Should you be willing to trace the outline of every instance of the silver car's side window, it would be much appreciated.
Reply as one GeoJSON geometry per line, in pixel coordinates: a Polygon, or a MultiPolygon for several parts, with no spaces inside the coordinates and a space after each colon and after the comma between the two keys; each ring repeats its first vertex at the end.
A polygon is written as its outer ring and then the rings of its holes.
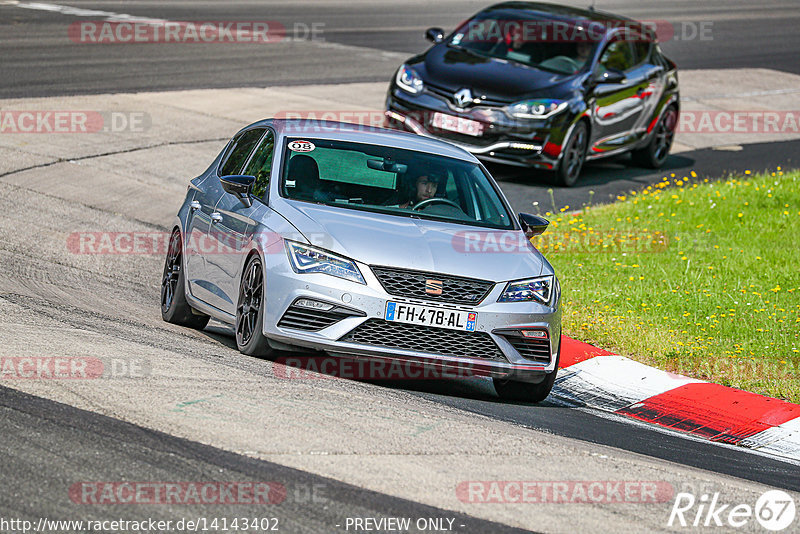
{"type": "Polygon", "coordinates": [[[251,193],[258,198],[263,199],[268,189],[273,158],[274,150],[274,134],[269,129],[244,170],[243,174],[248,175],[255,176],[256,180],[251,193]]]}
{"type": "Polygon", "coordinates": [[[265,130],[262,128],[256,128],[244,132],[235,137],[222,164],[220,166],[218,174],[221,176],[238,174],[247,160],[253,149],[263,135],[265,130]]]}

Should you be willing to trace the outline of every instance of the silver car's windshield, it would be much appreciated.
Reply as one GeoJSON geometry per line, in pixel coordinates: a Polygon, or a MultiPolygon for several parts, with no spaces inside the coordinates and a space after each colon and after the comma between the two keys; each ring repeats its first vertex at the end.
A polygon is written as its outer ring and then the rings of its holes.
{"type": "Polygon", "coordinates": [[[396,148],[343,141],[303,138],[287,140],[287,156],[284,161],[280,186],[281,195],[290,199],[323,204],[342,208],[437,220],[489,228],[510,229],[514,226],[513,220],[489,178],[479,164],[446,157],[396,148]]]}

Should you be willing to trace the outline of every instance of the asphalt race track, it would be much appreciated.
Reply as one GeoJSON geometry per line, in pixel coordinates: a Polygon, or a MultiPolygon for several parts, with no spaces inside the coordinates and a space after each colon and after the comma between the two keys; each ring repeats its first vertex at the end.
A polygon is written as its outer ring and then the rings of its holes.
{"type": "MultiPolygon", "coordinates": [[[[121,371],[97,380],[0,380],[0,519],[165,519],[249,516],[277,517],[282,532],[362,532],[347,525],[348,518],[448,518],[455,532],[616,532],[667,531],[672,498],[653,503],[537,504],[475,504],[456,490],[466,481],[509,480],[558,481],[658,481],[697,495],[719,492],[726,503],[754,503],[770,486],[800,493],[800,465],[735,448],[699,441],[550,401],[538,407],[498,401],[490,382],[482,380],[371,382],[344,380],[287,380],[279,363],[238,354],[229,328],[213,323],[200,333],[163,323],[157,306],[163,256],[74,254],[65,244],[76,231],[165,232],[189,180],[205,168],[231,132],[249,121],[246,103],[218,115],[196,111],[217,97],[187,93],[185,107],[156,91],[320,85],[309,92],[322,95],[343,83],[386,81],[401,60],[424,49],[423,30],[434,24],[449,28],[486,4],[479,2],[334,3],[317,0],[269,5],[260,2],[118,1],[71,1],[68,6],[170,20],[277,20],[286,25],[324,23],[325,42],[291,41],[268,47],[140,44],[104,46],[70,44],[65,28],[77,18],[50,7],[31,9],[0,0],[0,109],[13,109],[29,97],[37,109],[56,109],[67,95],[78,95],[77,107],[102,94],[105,102],[138,102],[164,117],[165,128],[140,139],[110,134],[98,138],[37,135],[0,148],[0,353],[3,357],[56,356],[99,359],[121,371]],[[208,482],[269,481],[286,487],[286,499],[273,505],[78,504],[70,490],[75,484],[104,481],[208,482]],[[109,95],[147,91],[150,95],[109,95]]],[[[598,1],[598,8],[639,18],[691,23],[713,22],[714,40],[664,43],[664,49],[684,69],[767,68],[800,75],[797,1],[775,0],[764,2],[598,1]]],[[[724,172],[799,167],[800,140],[754,143],[749,140],[735,151],[704,148],[673,153],[663,171],[652,173],[627,165],[624,158],[590,164],[576,189],[553,189],[557,207],[612,200],[618,194],[659,180],[667,173],[716,177],[724,172]]],[[[514,168],[490,167],[516,208],[530,211],[532,202],[549,202],[547,178],[514,168]]],[[[740,531],[761,531],[752,523],[740,531]]]]}
{"type": "MultiPolygon", "coordinates": [[[[65,16],[57,12],[6,7],[0,1],[0,57],[4,57],[0,97],[143,91],[208,87],[233,87],[383,81],[392,75],[400,61],[427,48],[423,30],[434,25],[449,29],[491,2],[445,0],[433,3],[416,0],[376,5],[367,1],[341,3],[316,0],[271,5],[259,2],[125,1],[78,1],[68,2],[69,6],[169,20],[222,21],[256,20],[279,21],[299,40],[309,37],[313,24],[322,24],[324,40],[313,45],[291,41],[264,48],[250,44],[205,47],[200,55],[194,46],[141,44],[116,46],[68,45],[65,28],[65,16]]],[[[689,0],[662,2],[655,0],[600,0],[596,8],[642,20],[667,21],[676,27],[674,39],[663,44],[663,50],[683,69],[762,67],[800,74],[796,53],[800,46],[800,13],[794,0],[768,0],[757,3],[742,1],[714,0],[700,3],[689,0]],[[702,24],[711,29],[710,40],[696,40],[702,24]]],[[[590,1],[564,3],[588,8],[590,1]]],[[[105,18],[87,16],[86,21],[105,18]]]]}
{"type": "MultiPolygon", "coordinates": [[[[60,488],[52,483],[53,470],[62,478],[74,480],[94,480],[112,471],[123,480],[161,480],[164,476],[174,480],[190,480],[199,476],[205,481],[285,480],[285,499],[280,505],[239,507],[232,505],[214,510],[218,517],[242,515],[276,518],[280,530],[311,533],[328,531],[335,525],[345,525],[346,517],[410,516],[417,517],[450,518],[455,532],[524,532],[522,530],[366,490],[269,462],[261,461],[149,430],[117,420],[24,394],[0,387],[0,409],[8,431],[4,433],[4,463],[14,465],[20,487],[29,497],[23,500],[12,498],[5,492],[0,497],[3,514],[19,517],[38,517],[45,509],[51,518],[74,514],[69,505],[63,506],[60,488]],[[42,470],[42,459],[48,462],[48,470],[42,470]]],[[[140,509],[127,517],[131,520],[144,519],[170,520],[180,513],[186,516],[204,515],[202,505],[182,510],[168,509],[151,512],[140,509]]],[[[104,519],[115,514],[112,504],[80,514],[83,519],[104,519]]]]}

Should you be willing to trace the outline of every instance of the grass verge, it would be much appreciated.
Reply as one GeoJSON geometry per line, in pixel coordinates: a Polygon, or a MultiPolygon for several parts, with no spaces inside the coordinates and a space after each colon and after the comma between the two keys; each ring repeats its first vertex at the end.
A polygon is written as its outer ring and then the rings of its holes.
{"type": "Polygon", "coordinates": [[[578,213],[568,213],[568,207],[552,215],[549,232],[533,241],[555,266],[563,287],[564,333],[661,369],[800,403],[800,199],[800,173],[778,171],[757,175],[732,176],[721,182],[672,177],[608,205],[588,207],[578,213]]]}

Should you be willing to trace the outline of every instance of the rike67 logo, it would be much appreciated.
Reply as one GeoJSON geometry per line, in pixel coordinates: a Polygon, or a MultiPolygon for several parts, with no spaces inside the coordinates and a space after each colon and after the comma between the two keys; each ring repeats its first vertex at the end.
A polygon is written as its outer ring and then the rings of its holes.
{"type": "Polygon", "coordinates": [[[695,527],[726,527],[741,528],[749,524],[753,518],[765,529],[775,532],[783,531],[793,525],[796,517],[796,505],[794,499],[784,491],[778,490],[770,490],[761,495],[753,507],[748,504],[738,504],[724,503],[720,501],[720,495],[717,491],[714,495],[704,494],[698,499],[692,494],[683,492],[677,494],[666,526],[695,527]]]}

